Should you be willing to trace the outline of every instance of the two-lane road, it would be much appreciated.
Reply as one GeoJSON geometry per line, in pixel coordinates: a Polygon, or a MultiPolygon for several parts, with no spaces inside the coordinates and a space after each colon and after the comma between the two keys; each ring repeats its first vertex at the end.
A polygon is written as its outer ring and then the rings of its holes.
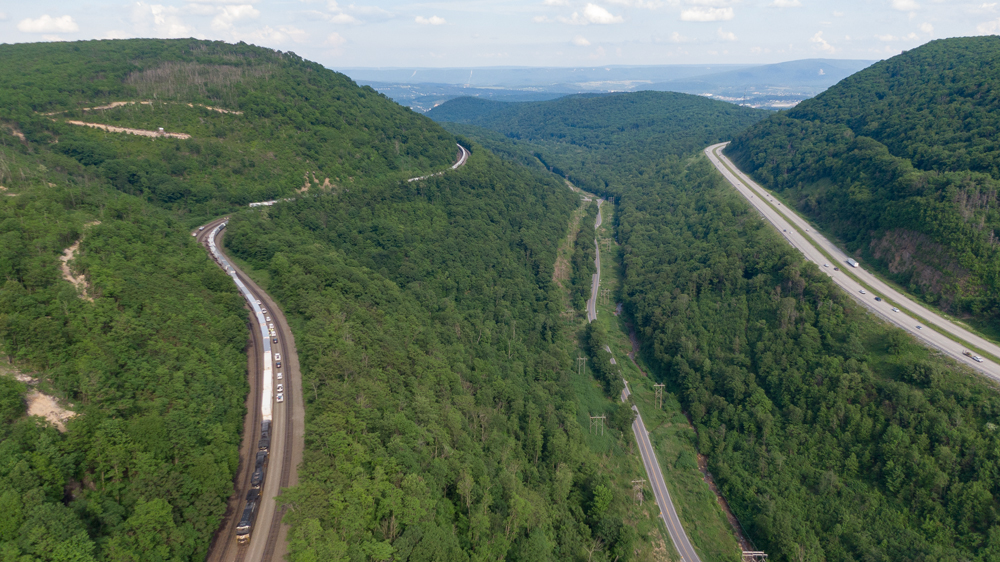
{"type": "MultiPolygon", "coordinates": [[[[667,528],[673,543],[681,557],[681,562],[701,562],[682,526],[666,485],[647,430],[637,407],[633,403],[632,408],[636,415],[632,427],[646,472],[657,503],[660,508],[660,516],[667,528]]],[[[625,381],[625,387],[622,392],[621,398],[622,402],[626,402],[630,394],[627,381],[625,381]]]]}
{"type": "Polygon", "coordinates": [[[716,168],[778,231],[786,240],[809,260],[814,262],[839,286],[863,305],[887,321],[907,331],[928,346],[939,350],[958,361],[995,380],[1000,381],[1000,365],[985,356],[980,363],[962,353],[971,347],[1000,358],[1000,346],[958,325],[900,293],[863,268],[851,268],[846,262],[849,256],[825,237],[817,233],[809,223],[775,199],[769,192],[740,171],[721,151],[727,143],[719,143],[705,149],[705,153],[716,168]],[[875,301],[876,295],[883,300],[875,301]]]}
{"type": "MultiPolygon", "coordinates": [[[[642,461],[663,521],[674,545],[681,557],[681,562],[701,562],[684,530],[674,506],[663,477],[662,471],[640,413],[633,403],[632,408],[636,414],[636,418],[632,425],[633,432],[637,441],[642,461]]],[[[588,323],[597,320],[596,302],[599,289],[601,267],[598,241],[595,237],[596,256],[595,261],[597,271],[592,278],[591,296],[587,303],[587,315],[588,323]]],[[[598,212],[595,224],[595,231],[602,224],[601,201],[598,197],[598,212]]],[[[630,394],[627,381],[622,381],[626,384],[621,395],[621,401],[626,403],[630,394]]],[[[613,357],[610,362],[616,363],[613,357]]]]}

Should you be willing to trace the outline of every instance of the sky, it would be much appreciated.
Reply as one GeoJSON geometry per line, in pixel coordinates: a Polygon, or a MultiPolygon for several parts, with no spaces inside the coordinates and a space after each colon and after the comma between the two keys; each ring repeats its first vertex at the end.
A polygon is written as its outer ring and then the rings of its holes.
{"type": "Polygon", "coordinates": [[[444,67],[637,65],[726,63],[761,64],[808,58],[884,59],[938,38],[1000,33],[1000,2],[930,0],[442,0],[419,2],[400,0],[37,0],[20,2],[0,1],[0,43],[146,37],[170,38],[191,37],[249,43],[295,53],[331,68],[372,67],[444,67]]]}

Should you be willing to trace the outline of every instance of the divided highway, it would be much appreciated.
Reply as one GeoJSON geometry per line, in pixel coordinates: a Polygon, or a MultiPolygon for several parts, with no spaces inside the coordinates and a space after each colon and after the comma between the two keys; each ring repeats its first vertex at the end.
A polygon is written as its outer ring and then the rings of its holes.
{"type": "MultiPolygon", "coordinates": [[[[633,432],[637,441],[642,461],[663,521],[674,545],[681,557],[681,562],[701,562],[685,532],[674,507],[647,431],[637,407],[633,404],[632,409],[636,414],[636,418],[632,425],[633,432]]],[[[598,241],[595,237],[596,258],[595,258],[596,272],[593,276],[592,283],[591,296],[587,303],[587,315],[588,323],[597,319],[596,301],[599,289],[601,267],[598,241]]],[[[602,215],[600,206],[603,201],[598,198],[598,212],[595,224],[595,231],[602,223],[602,215]]],[[[626,402],[630,394],[626,380],[621,396],[621,401],[626,402]]],[[[612,364],[616,361],[612,358],[612,364]]]]}
{"type": "Polygon", "coordinates": [[[1000,359],[1000,346],[958,325],[900,293],[866,270],[849,266],[846,262],[849,256],[823,236],[815,232],[814,228],[797,214],[779,203],[770,193],[739,170],[721,151],[728,143],[719,143],[705,149],[705,154],[722,175],[797,249],[809,260],[814,262],[839,286],[860,303],[885,320],[907,331],[928,346],[936,349],[996,381],[1000,381],[1000,366],[988,357],[981,357],[982,363],[962,353],[967,350],[991,355],[1000,359]]]}

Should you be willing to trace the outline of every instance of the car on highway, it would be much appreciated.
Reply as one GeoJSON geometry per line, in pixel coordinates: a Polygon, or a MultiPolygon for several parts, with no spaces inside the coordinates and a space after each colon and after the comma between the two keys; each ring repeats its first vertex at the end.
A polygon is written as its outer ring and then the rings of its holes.
{"type": "Polygon", "coordinates": [[[876,296],[874,300],[878,302],[881,302],[882,300],[881,298],[876,296]]]}
{"type": "Polygon", "coordinates": [[[192,235],[192,237],[197,237],[197,232],[193,232],[192,235]]]}
{"type": "Polygon", "coordinates": [[[277,378],[278,380],[282,380],[283,377],[282,372],[277,372],[277,378]]]}
{"type": "Polygon", "coordinates": [[[278,339],[276,336],[272,338],[272,342],[273,344],[277,344],[278,343],[278,339]]]}
{"type": "Polygon", "coordinates": [[[866,291],[864,289],[860,289],[859,292],[861,294],[866,294],[866,291]]]}
{"type": "Polygon", "coordinates": [[[283,384],[280,383],[276,385],[276,390],[278,393],[282,393],[283,391],[283,384]]]}
{"type": "Polygon", "coordinates": [[[276,361],[280,361],[281,360],[281,356],[280,352],[276,353],[275,354],[275,359],[276,361]]]}
{"type": "Polygon", "coordinates": [[[270,320],[270,317],[265,317],[266,321],[269,322],[270,322],[271,318],[270,320]]]}
{"type": "Polygon", "coordinates": [[[922,326],[920,325],[916,325],[916,329],[922,329],[922,326]]]}
{"type": "Polygon", "coordinates": [[[891,309],[893,312],[897,312],[898,314],[899,310],[899,309],[895,307],[891,307],[893,308],[891,309]]]}
{"type": "Polygon", "coordinates": [[[839,267],[834,267],[834,271],[839,271],[839,267]]]}
{"type": "Polygon", "coordinates": [[[977,356],[973,356],[972,359],[977,362],[982,363],[983,363],[983,359],[981,357],[977,356]]]}
{"type": "Polygon", "coordinates": [[[200,226],[198,230],[201,231],[203,231],[205,228],[205,226],[200,226]]]}
{"type": "Polygon", "coordinates": [[[829,265],[825,263],[824,262],[823,267],[829,267],[829,265]]]}
{"type": "Polygon", "coordinates": [[[262,313],[267,314],[267,309],[262,307],[261,310],[262,313]]]}
{"type": "Polygon", "coordinates": [[[279,403],[284,401],[283,393],[279,393],[278,395],[277,393],[277,402],[279,402],[279,403]]]}

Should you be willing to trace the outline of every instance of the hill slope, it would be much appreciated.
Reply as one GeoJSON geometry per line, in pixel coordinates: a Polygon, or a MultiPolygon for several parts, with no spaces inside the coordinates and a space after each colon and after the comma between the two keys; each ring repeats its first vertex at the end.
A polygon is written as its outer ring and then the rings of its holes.
{"type": "MultiPolygon", "coordinates": [[[[191,40],[138,40],[6,45],[0,47],[0,131],[21,136],[37,150],[58,152],[73,158],[120,189],[171,207],[216,214],[221,206],[289,195],[315,179],[330,188],[386,177],[407,177],[452,163],[455,151],[452,135],[368,88],[359,88],[348,78],[293,55],[250,46],[191,40]],[[190,137],[154,139],[134,134],[110,134],[82,123],[107,125],[144,131],[164,131],[190,137]]],[[[16,178],[0,169],[0,181],[9,187],[16,178]]]]}
{"type": "Polygon", "coordinates": [[[1000,147],[994,142],[1000,119],[995,109],[1000,78],[993,70],[1000,59],[1000,37],[978,37],[936,41],[877,64],[849,78],[819,96],[747,130],[728,147],[727,153],[745,170],[776,191],[842,240],[848,249],[945,310],[987,319],[995,325],[1000,317],[1000,239],[1000,208],[997,198],[1000,176],[1000,147]]]}
{"type": "Polygon", "coordinates": [[[550,167],[566,175],[582,187],[602,193],[621,193],[630,178],[640,176],[648,163],[672,154],[682,154],[728,138],[737,131],[769,115],[767,111],[751,109],[687,94],[645,91],[632,93],[570,96],[545,102],[508,103],[458,97],[427,113],[432,119],[479,126],[499,132],[510,138],[530,144],[550,167]]]}

